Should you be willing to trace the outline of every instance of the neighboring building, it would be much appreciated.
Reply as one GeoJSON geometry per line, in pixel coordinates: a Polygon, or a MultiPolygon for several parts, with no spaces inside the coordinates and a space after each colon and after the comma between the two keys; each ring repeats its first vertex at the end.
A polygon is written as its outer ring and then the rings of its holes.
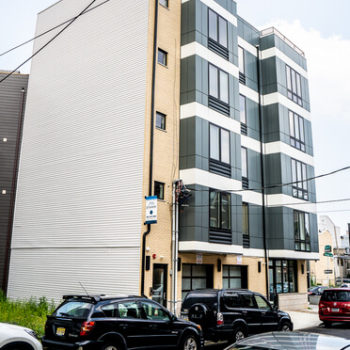
{"type": "MultiPolygon", "coordinates": [[[[273,296],[277,293],[288,299],[302,303],[306,301],[306,261],[318,259],[317,222],[315,212],[315,183],[306,179],[314,176],[308,83],[304,53],[274,29],[260,32],[237,15],[236,2],[217,0],[160,1],[118,2],[99,0],[94,9],[83,15],[33,60],[25,124],[12,249],[9,295],[15,297],[42,295],[58,299],[61,294],[80,291],[80,281],[90,293],[144,293],[169,306],[177,305],[187,291],[198,288],[246,287],[273,296]],[[179,209],[179,265],[173,268],[172,238],[177,230],[172,209],[172,183],[180,178],[191,192],[190,201],[179,209]],[[158,223],[147,227],[144,223],[145,195],[158,195],[158,223]],[[153,81],[154,59],[158,60],[153,81]],[[170,292],[177,285],[175,298],[170,292]],[[174,275],[179,279],[177,283],[170,280],[174,275]],[[151,115],[156,119],[150,129],[151,115]],[[142,255],[147,256],[142,267],[142,255]]],[[[87,2],[62,0],[38,15],[38,34],[79,12],[87,2]]],[[[49,40],[46,35],[35,41],[36,49],[49,40]]]]}
{"type": "Polygon", "coordinates": [[[332,233],[327,230],[319,233],[319,245],[320,257],[318,261],[310,261],[310,278],[313,285],[334,286],[336,281],[336,276],[335,271],[337,267],[336,264],[336,259],[333,254],[334,250],[334,237],[332,233]]]}
{"type": "MultiPolygon", "coordinates": [[[[5,290],[8,280],[9,260],[10,246],[11,242],[13,214],[16,191],[17,171],[24,111],[28,80],[28,75],[19,73],[14,74],[6,80],[0,86],[0,181],[1,188],[0,199],[0,290],[5,290]]],[[[0,71],[0,80],[10,72],[0,71]]]]}

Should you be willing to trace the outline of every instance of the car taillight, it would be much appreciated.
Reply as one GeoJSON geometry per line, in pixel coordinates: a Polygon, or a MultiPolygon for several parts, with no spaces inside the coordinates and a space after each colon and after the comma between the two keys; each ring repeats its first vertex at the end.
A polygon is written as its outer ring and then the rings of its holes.
{"type": "Polygon", "coordinates": [[[223,316],[223,314],[219,312],[218,314],[217,312],[217,325],[223,325],[224,321],[223,316]]]}
{"type": "Polygon", "coordinates": [[[83,322],[82,327],[81,325],[80,336],[84,336],[89,334],[90,331],[94,328],[95,324],[95,322],[91,321],[89,322],[83,322]]]}
{"type": "Polygon", "coordinates": [[[325,304],[321,303],[319,304],[319,308],[323,308],[326,307],[325,304]]]}

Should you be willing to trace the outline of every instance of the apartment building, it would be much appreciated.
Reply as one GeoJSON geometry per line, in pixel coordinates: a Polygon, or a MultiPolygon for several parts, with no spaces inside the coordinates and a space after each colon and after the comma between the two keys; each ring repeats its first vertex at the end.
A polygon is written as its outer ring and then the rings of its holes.
{"type": "MultiPolygon", "coordinates": [[[[5,290],[8,281],[9,259],[10,248],[12,232],[12,225],[16,188],[18,161],[23,120],[28,80],[28,75],[17,72],[3,82],[0,86],[0,161],[1,164],[0,171],[1,196],[0,199],[0,290],[5,290]]],[[[0,71],[0,79],[4,78],[9,72],[0,71]]]]}
{"type": "MultiPolygon", "coordinates": [[[[273,299],[276,294],[295,300],[299,295],[306,300],[306,261],[318,258],[317,224],[315,213],[315,184],[306,180],[314,175],[310,109],[305,56],[303,52],[274,29],[261,32],[237,15],[236,3],[231,0],[170,0],[127,2],[99,0],[81,16],[32,62],[26,113],[11,257],[11,265],[8,295],[15,297],[42,295],[57,299],[64,293],[82,292],[80,283],[91,293],[143,293],[170,307],[178,309],[182,298],[189,290],[200,288],[241,287],[259,291],[273,299]],[[145,196],[157,195],[158,215],[156,224],[145,224],[145,196]],[[175,212],[173,202],[179,178],[191,193],[190,199],[175,212]]],[[[61,0],[38,15],[37,34],[78,13],[90,2],[61,0]]],[[[37,39],[34,49],[42,46],[49,38],[45,36],[37,39]]]]}

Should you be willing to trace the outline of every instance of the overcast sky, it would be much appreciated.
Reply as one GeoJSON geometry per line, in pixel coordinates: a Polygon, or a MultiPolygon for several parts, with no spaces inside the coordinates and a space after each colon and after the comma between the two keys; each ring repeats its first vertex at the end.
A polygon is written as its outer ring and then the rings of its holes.
{"type": "MultiPolygon", "coordinates": [[[[296,0],[292,1],[272,0],[237,0],[238,8],[238,14],[244,18],[259,29],[265,28],[273,25],[291,40],[305,52],[308,62],[315,156],[315,171],[317,175],[350,165],[350,115],[349,110],[350,82],[350,27],[347,22],[350,11],[350,0],[335,0],[331,2],[324,0],[296,0]]],[[[0,0],[0,12],[2,16],[0,23],[0,53],[32,37],[35,31],[36,16],[38,12],[56,2],[56,0],[0,0]]],[[[317,201],[345,198],[350,198],[350,170],[317,181],[317,201]]],[[[344,232],[350,219],[350,200],[337,203],[318,206],[319,214],[328,214],[337,226],[341,226],[344,232]]],[[[0,57],[0,69],[12,70],[32,54],[32,45],[27,45],[13,53],[0,57]]],[[[28,73],[30,69],[30,64],[20,69],[22,73],[28,73]]],[[[143,0],[128,0],[132,1],[145,1],[143,0]]]]}

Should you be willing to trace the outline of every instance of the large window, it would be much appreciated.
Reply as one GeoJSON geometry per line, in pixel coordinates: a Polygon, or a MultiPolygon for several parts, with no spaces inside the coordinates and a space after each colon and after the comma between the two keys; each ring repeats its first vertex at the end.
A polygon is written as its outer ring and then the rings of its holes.
{"type": "Polygon", "coordinates": [[[302,117],[291,111],[289,111],[289,115],[290,135],[290,141],[292,146],[300,150],[305,152],[305,139],[304,124],[304,120],[302,117]]]}
{"type": "Polygon", "coordinates": [[[246,148],[245,147],[241,147],[241,158],[242,176],[242,186],[244,189],[248,189],[249,188],[248,171],[248,152],[246,148]]]}
{"type": "Polygon", "coordinates": [[[210,9],[209,10],[208,16],[209,20],[209,38],[216,42],[225,48],[227,48],[228,44],[228,32],[227,27],[228,29],[227,21],[216,13],[210,9]]]}
{"type": "Polygon", "coordinates": [[[249,208],[248,203],[243,202],[242,205],[242,225],[243,243],[243,247],[248,248],[250,247],[249,225],[249,208]]]}
{"type": "Polygon", "coordinates": [[[182,264],[182,298],[184,298],[188,292],[196,289],[213,288],[213,266],[211,265],[182,264]]]}
{"type": "Polygon", "coordinates": [[[269,276],[270,292],[270,296],[271,300],[274,300],[274,295],[282,293],[292,293],[297,292],[297,265],[295,260],[284,260],[270,259],[269,262],[269,276]]]}
{"type": "Polygon", "coordinates": [[[308,188],[306,178],[307,180],[307,175],[306,164],[294,159],[291,159],[292,172],[292,176],[293,186],[292,184],[293,192],[293,197],[299,198],[301,199],[308,200],[308,188]]]}
{"type": "Polygon", "coordinates": [[[229,131],[225,130],[212,124],[210,126],[210,158],[221,162],[229,164],[230,162],[230,138],[229,131]]]}
{"type": "Polygon", "coordinates": [[[228,85],[228,74],[215,66],[209,64],[209,95],[227,104],[229,102],[228,85]]]}
{"type": "Polygon", "coordinates": [[[231,231],[231,198],[229,193],[216,191],[217,190],[210,190],[210,229],[214,231],[231,231]]]}
{"type": "Polygon", "coordinates": [[[309,214],[307,213],[302,212],[294,210],[294,228],[295,246],[295,250],[300,251],[310,251],[311,247],[310,246],[310,229],[309,214]]]}
{"type": "Polygon", "coordinates": [[[241,128],[241,132],[243,135],[247,135],[247,123],[246,104],[246,97],[242,95],[239,95],[240,101],[240,116],[241,128]]]}
{"type": "Polygon", "coordinates": [[[239,82],[243,84],[246,84],[245,69],[245,61],[244,50],[242,47],[238,46],[238,56],[239,74],[239,82]]]}
{"type": "Polygon", "coordinates": [[[302,102],[301,83],[301,78],[300,74],[287,65],[286,66],[287,90],[287,94],[288,98],[292,100],[298,104],[302,106],[302,102]]]}
{"type": "Polygon", "coordinates": [[[224,265],[223,266],[223,288],[227,289],[228,288],[247,288],[247,270],[246,266],[224,265]]]}

